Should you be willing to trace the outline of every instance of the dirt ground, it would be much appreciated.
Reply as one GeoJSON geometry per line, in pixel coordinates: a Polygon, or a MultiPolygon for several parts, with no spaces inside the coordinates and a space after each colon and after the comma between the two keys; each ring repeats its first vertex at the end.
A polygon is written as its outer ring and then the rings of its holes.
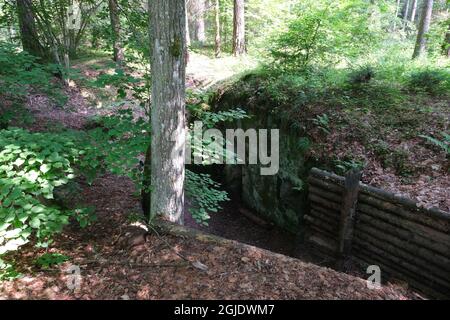
{"type": "Polygon", "coordinates": [[[143,233],[142,228],[133,223],[133,218],[139,209],[139,200],[134,196],[128,179],[107,175],[96,180],[92,186],[83,188],[82,196],[87,205],[95,205],[98,218],[96,223],[84,230],[73,224],[58,236],[50,251],[68,255],[72,260],[51,270],[42,270],[32,265],[32,260],[44,251],[37,252],[33,247],[26,248],[16,255],[16,264],[23,268],[24,277],[14,281],[0,283],[0,299],[7,299],[407,299],[415,297],[401,286],[388,285],[378,290],[368,289],[365,280],[299,260],[235,242],[218,243],[176,234],[150,235],[146,242],[135,242],[136,237],[143,233]],[[80,269],[80,275],[73,275],[69,270],[80,269]]]}

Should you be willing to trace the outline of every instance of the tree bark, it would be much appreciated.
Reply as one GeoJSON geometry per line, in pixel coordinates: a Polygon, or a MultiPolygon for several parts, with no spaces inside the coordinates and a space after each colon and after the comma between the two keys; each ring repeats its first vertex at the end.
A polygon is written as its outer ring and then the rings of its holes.
{"type": "Polygon", "coordinates": [[[113,57],[118,64],[122,64],[124,59],[124,54],[122,46],[121,35],[121,26],[118,5],[117,0],[109,0],[109,9],[110,13],[111,27],[113,39],[113,52],[114,50],[113,57]]]}
{"type": "MultiPolygon", "coordinates": [[[[401,1],[399,0],[397,0],[396,3],[395,17],[398,18],[400,13],[400,5],[401,1]]],[[[397,20],[395,19],[393,23],[393,27],[392,30],[395,31],[397,27],[397,20]]]]}
{"type": "Polygon", "coordinates": [[[427,35],[430,27],[433,7],[434,0],[424,0],[424,3],[422,9],[421,17],[415,48],[413,55],[413,59],[417,58],[424,54],[426,50],[427,35]]]}
{"type": "Polygon", "coordinates": [[[402,18],[405,20],[407,20],[409,15],[410,1],[411,0],[406,0],[406,1],[403,8],[402,18]]]}
{"type": "Polygon", "coordinates": [[[416,16],[418,0],[413,0],[412,6],[411,8],[411,12],[409,20],[412,22],[416,21],[415,20],[415,16],[416,16]]]}
{"type": "Polygon", "coordinates": [[[245,29],[245,0],[234,0],[234,10],[233,33],[233,54],[236,56],[241,55],[246,53],[245,29]]]}
{"type": "Polygon", "coordinates": [[[400,8],[400,4],[401,0],[397,0],[396,4],[396,8],[395,15],[397,17],[399,17],[400,8]]]}
{"type": "Polygon", "coordinates": [[[189,47],[191,44],[190,32],[189,23],[188,6],[187,4],[189,0],[185,0],[185,16],[186,34],[186,45],[189,47]]]}
{"type": "Polygon", "coordinates": [[[150,7],[151,22],[150,27],[151,43],[152,97],[151,120],[152,131],[151,162],[151,183],[152,187],[151,200],[151,220],[158,215],[162,215],[167,220],[181,224],[183,223],[184,195],[185,163],[186,124],[185,115],[185,85],[186,63],[186,33],[185,0],[150,0],[150,7]]]}
{"type": "Polygon", "coordinates": [[[38,30],[36,24],[36,18],[33,12],[33,8],[31,0],[17,0],[17,11],[20,29],[21,40],[23,49],[32,55],[45,60],[48,58],[48,52],[41,43],[40,44],[38,30]]]}
{"type": "Polygon", "coordinates": [[[449,26],[448,30],[446,34],[445,41],[443,47],[444,56],[445,54],[449,59],[450,57],[450,23],[449,26]]]}
{"type": "Polygon", "coordinates": [[[193,27],[193,39],[201,45],[204,45],[206,41],[205,26],[205,0],[192,0],[191,10],[193,27]]]}
{"type": "Polygon", "coordinates": [[[221,33],[220,27],[221,29],[220,20],[220,5],[219,0],[215,0],[215,58],[219,58],[221,54],[221,33]]]}

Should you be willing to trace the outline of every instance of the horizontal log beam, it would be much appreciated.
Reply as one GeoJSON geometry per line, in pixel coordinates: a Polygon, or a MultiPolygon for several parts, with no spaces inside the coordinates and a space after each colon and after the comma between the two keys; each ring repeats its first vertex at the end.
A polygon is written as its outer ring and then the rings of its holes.
{"type": "Polygon", "coordinates": [[[359,200],[360,204],[367,204],[373,207],[380,209],[385,212],[403,219],[409,220],[440,231],[446,233],[450,233],[450,225],[444,220],[435,219],[422,214],[413,212],[407,209],[405,209],[395,204],[390,203],[367,195],[361,194],[359,200]]]}
{"type": "Polygon", "coordinates": [[[325,236],[320,235],[312,235],[308,237],[308,241],[313,244],[321,248],[325,249],[326,253],[331,256],[335,257],[337,249],[337,242],[325,236]]]}
{"type": "Polygon", "coordinates": [[[339,211],[341,206],[340,204],[324,198],[319,196],[315,194],[309,194],[309,198],[311,202],[316,203],[323,207],[334,210],[339,211]]]}
{"type": "Polygon", "coordinates": [[[339,221],[340,213],[338,210],[335,210],[324,207],[317,203],[312,203],[312,210],[314,210],[318,212],[328,216],[331,219],[336,221],[337,222],[339,221]]]}
{"type": "Polygon", "coordinates": [[[309,176],[308,178],[308,182],[309,184],[335,193],[339,195],[342,195],[344,189],[343,186],[339,185],[332,181],[326,181],[320,178],[315,177],[313,176],[309,176]]]}
{"type": "Polygon", "coordinates": [[[339,195],[316,186],[310,186],[309,189],[310,194],[315,194],[319,196],[337,203],[340,204],[342,203],[342,195],[339,195]]]}
{"type": "Polygon", "coordinates": [[[335,237],[338,235],[338,229],[337,225],[335,226],[331,225],[324,221],[319,219],[316,217],[312,217],[308,215],[305,215],[304,217],[307,223],[312,225],[316,227],[317,229],[322,230],[330,235],[330,236],[335,237]]]}
{"type": "Polygon", "coordinates": [[[394,204],[398,204],[411,210],[415,212],[423,214],[424,216],[440,220],[444,220],[450,223],[450,213],[440,210],[436,208],[425,208],[419,205],[418,202],[408,198],[396,195],[395,194],[381,189],[366,185],[364,185],[360,192],[365,194],[388,202],[394,204]]]}
{"type": "Polygon", "coordinates": [[[395,255],[390,253],[386,250],[387,246],[385,244],[382,249],[378,246],[379,244],[367,237],[364,239],[359,236],[355,238],[355,247],[363,248],[368,254],[373,253],[378,256],[382,257],[387,261],[391,261],[390,263],[386,263],[386,265],[395,265],[400,267],[405,270],[409,271],[432,283],[438,284],[450,292],[450,278],[444,279],[430,272],[425,272],[422,267],[415,265],[412,261],[408,261],[395,255]]]}
{"type": "Polygon", "coordinates": [[[358,206],[358,210],[374,216],[382,220],[387,221],[391,223],[397,227],[404,230],[408,230],[414,233],[419,234],[429,239],[433,239],[434,241],[439,242],[446,246],[450,246],[450,234],[439,231],[432,228],[407,219],[403,219],[402,217],[391,214],[372,206],[366,204],[360,203],[358,206]]]}
{"type": "Polygon", "coordinates": [[[338,228],[339,222],[336,215],[335,217],[334,217],[328,214],[325,214],[317,210],[317,208],[312,208],[314,209],[311,209],[309,214],[308,215],[314,218],[317,218],[321,220],[325,223],[327,223],[333,226],[334,227],[338,228]]]}
{"type": "MultiPolygon", "coordinates": [[[[419,205],[418,202],[381,189],[361,183],[361,193],[378,199],[387,201],[394,204],[398,204],[414,211],[422,213],[425,217],[429,217],[434,219],[443,220],[450,222],[450,213],[436,208],[425,208],[419,205]]],[[[344,184],[345,178],[337,175],[314,167],[310,172],[311,179],[316,180],[321,180],[329,184],[335,184],[342,187],[344,184]]]]}
{"type": "Polygon", "coordinates": [[[414,232],[409,231],[394,227],[390,224],[383,221],[371,215],[369,215],[363,212],[359,212],[358,218],[360,223],[357,224],[356,229],[364,231],[366,224],[377,230],[382,238],[387,237],[388,240],[392,235],[393,239],[392,242],[398,243],[402,241],[402,245],[425,257],[435,256],[438,263],[447,264],[450,269],[450,249],[440,243],[418,235],[414,232]]]}
{"type": "Polygon", "coordinates": [[[395,256],[410,262],[442,278],[446,279],[450,282],[450,265],[441,263],[432,256],[426,257],[416,254],[410,250],[406,250],[408,244],[394,241],[391,236],[384,234],[384,238],[380,238],[380,234],[368,226],[365,226],[364,230],[355,231],[355,241],[361,239],[374,245],[385,251],[387,254],[395,256]]]}
{"type": "Polygon", "coordinates": [[[392,266],[389,266],[385,264],[382,259],[372,256],[368,256],[363,252],[359,252],[361,251],[355,249],[356,253],[353,259],[355,262],[365,267],[372,265],[379,265],[382,271],[382,281],[384,282],[387,273],[388,278],[396,278],[400,280],[406,281],[411,287],[427,296],[427,297],[441,299],[448,299],[449,294],[444,293],[436,290],[428,284],[423,282],[423,279],[417,279],[417,276],[409,275],[404,275],[404,270],[400,270],[392,266]]]}

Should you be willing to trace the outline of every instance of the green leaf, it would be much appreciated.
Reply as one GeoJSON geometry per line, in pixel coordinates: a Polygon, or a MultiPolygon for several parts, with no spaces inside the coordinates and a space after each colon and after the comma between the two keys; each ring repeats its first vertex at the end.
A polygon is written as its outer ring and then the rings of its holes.
{"type": "Polygon", "coordinates": [[[32,228],[37,229],[40,227],[41,223],[41,221],[36,217],[32,219],[29,224],[32,228]]]}
{"type": "Polygon", "coordinates": [[[40,171],[45,174],[51,170],[51,165],[49,164],[42,164],[40,167],[40,171]]]}
{"type": "Polygon", "coordinates": [[[21,158],[17,158],[15,162],[13,164],[18,167],[22,166],[25,162],[25,160],[21,158]]]}

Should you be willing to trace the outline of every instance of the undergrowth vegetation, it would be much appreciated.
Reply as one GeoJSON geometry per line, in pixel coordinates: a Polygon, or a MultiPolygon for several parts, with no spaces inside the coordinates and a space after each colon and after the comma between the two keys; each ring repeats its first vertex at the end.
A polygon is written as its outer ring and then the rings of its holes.
{"type": "MultiPolygon", "coordinates": [[[[266,112],[300,130],[302,135],[316,142],[311,145],[311,149],[320,149],[326,136],[340,130],[349,130],[348,139],[354,138],[364,144],[378,156],[383,166],[393,168],[399,175],[409,175],[412,169],[408,163],[409,155],[407,151],[393,149],[385,143],[386,138],[396,131],[398,139],[417,138],[421,135],[429,136],[433,134],[428,124],[430,116],[433,112],[429,105],[433,103],[441,116],[433,120],[438,129],[448,135],[447,119],[448,103],[450,96],[450,64],[448,59],[438,57],[414,61],[410,59],[411,47],[407,50],[402,46],[390,43],[387,38],[384,48],[379,48],[338,67],[332,67],[318,61],[300,69],[292,68],[281,70],[277,65],[269,64],[243,76],[240,81],[232,86],[223,99],[227,105],[246,105],[251,113],[257,114],[266,112]],[[316,129],[320,131],[322,138],[315,133],[316,129]]],[[[326,158],[321,158],[320,165],[342,174],[354,167],[365,168],[363,159],[353,158],[351,154],[342,158],[336,158],[325,153],[326,158]]],[[[446,143],[442,140],[435,140],[431,143],[440,146],[446,143]]]]}
{"type": "MultiPolygon", "coordinates": [[[[139,165],[139,156],[145,153],[151,140],[148,123],[142,119],[135,120],[130,109],[122,109],[115,115],[95,119],[96,127],[85,132],[65,130],[51,133],[32,133],[24,129],[12,128],[0,130],[0,215],[0,256],[16,250],[32,240],[36,246],[45,248],[50,245],[55,234],[61,232],[64,226],[73,218],[84,228],[96,219],[92,208],[66,208],[55,200],[55,193],[58,188],[68,187],[70,182],[75,182],[77,176],[85,177],[88,183],[92,183],[95,178],[106,170],[120,176],[127,176],[135,182],[137,192],[144,188],[142,169],[139,165]]],[[[218,212],[221,202],[228,200],[227,193],[220,190],[220,185],[215,182],[206,174],[199,174],[186,170],[186,191],[192,200],[191,214],[200,224],[207,224],[210,212],[218,212]]],[[[209,121],[220,121],[227,118],[227,114],[212,117],[212,113],[207,113],[209,121]]],[[[3,261],[5,271],[8,265],[3,261]]]]}
{"type": "MultiPolygon", "coordinates": [[[[354,156],[351,151],[339,156],[322,151],[330,136],[345,135],[339,139],[359,142],[378,158],[383,167],[392,168],[399,176],[410,176],[414,171],[410,163],[411,151],[395,148],[385,141],[418,139],[424,147],[438,146],[445,151],[446,140],[432,138],[436,130],[443,131],[442,136],[448,136],[448,113],[450,94],[450,62],[437,51],[430,50],[428,57],[412,60],[413,39],[406,34],[379,32],[391,28],[395,20],[392,16],[392,8],[370,4],[364,1],[353,1],[330,5],[326,2],[317,1],[313,6],[308,2],[295,8],[299,11],[284,32],[273,40],[266,63],[258,69],[243,76],[220,100],[227,105],[246,105],[251,113],[258,114],[264,112],[280,119],[283,124],[300,130],[302,136],[313,142],[308,147],[313,154],[320,154],[316,164],[342,174],[355,167],[362,169],[366,166],[366,160],[354,156]],[[352,41],[344,36],[339,36],[340,31],[357,40],[359,36],[364,40],[352,41]],[[428,126],[432,116],[433,128],[428,126]],[[337,23],[333,20],[345,16],[337,23]],[[429,137],[421,140],[420,136],[429,137]]],[[[442,39],[429,38],[429,47],[437,47],[442,39]]]]}
{"type": "Polygon", "coordinates": [[[57,103],[60,105],[64,105],[66,98],[59,88],[62,87],[52,80],[53,74],[59,72],[58,67],[53,64],[45,65],[40,64],[37,58],[24,51],[21,51],[17,46],[0,41],[0,96],[1,100],[0,107],[0,129],[7,128],[12,119],[24,120],[25,116],[22,107],[30,90],[36,90],[46,94],[57,103]]]}

